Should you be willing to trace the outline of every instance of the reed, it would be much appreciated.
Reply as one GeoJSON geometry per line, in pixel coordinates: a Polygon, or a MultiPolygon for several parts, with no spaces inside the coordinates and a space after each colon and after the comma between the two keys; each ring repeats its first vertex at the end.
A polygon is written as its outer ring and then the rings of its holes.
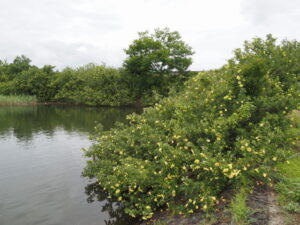
{"type": "Polygon", "coordinates": [[[11,96],[0,95],[0,106],[5,106],[22,105],[33,105],[37,103],[37,100],[35,96],[19,95],[9,95],[11,96]]]}

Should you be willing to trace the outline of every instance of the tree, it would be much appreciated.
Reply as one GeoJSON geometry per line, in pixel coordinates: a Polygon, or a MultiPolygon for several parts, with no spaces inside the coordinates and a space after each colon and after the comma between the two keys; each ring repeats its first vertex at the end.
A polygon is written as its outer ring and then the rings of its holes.
{"type": "Polygon", "coordinates": [[[167,28],[162,29],[155,29],[154,33],[152,34],[147,31],[139,33],[139,38],[133,41],[133,42],[125,51],[127,58],[124,62],[124,68],[130,78],[138,98],[141,97],[142,93],[161,83],[166,83],[161,81],[165,78],[169,78],[175,75],[181,74],[182,75],[186,74],[188,67],[192,64],[192,60],[190,56],[194,53],[191,47],[181,40],[180,34],[176,31],[171,31],[167,28]]]}
{"type": "Polygon", "coordinates": [[[30,65],[31,61],[30,59],[23,55],[19,56],[17,56],[14,60],[9,66],[9,73],[12,74],[16,74],[21,72],[24,71],[28,70],[28,69],[33,66],[30,65]]]}

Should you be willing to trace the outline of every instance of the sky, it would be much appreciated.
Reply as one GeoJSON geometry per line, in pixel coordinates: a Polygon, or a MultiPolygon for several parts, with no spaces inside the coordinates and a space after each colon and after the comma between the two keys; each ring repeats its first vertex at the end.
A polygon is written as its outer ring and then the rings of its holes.
{"type": "Polygon", "coordinates": [[[75,68],[90,63],[104,64],[119,68],[126,57],[124,50],[131,44],[133,40],[138,38],[138,32],[147,30],[152,31],[156,28],[169,27],[171,31],[177,31],[182,35],[182,40],[192,47],[195,52],[190,70],[196,70],[213,69],[221,66],[231,57],[234,49],[241,47],[245,40],[250,40],[255,37],[263,37],[270,33],[279,39],[300,40],[300,0],[294,0],[147,0],[15,0],[0,0],[0,59],[10,62],[18,55],[24,55],[30,58],[33,64],[39,66],[52,65],[59,69],[69,66],[75,68]]]}

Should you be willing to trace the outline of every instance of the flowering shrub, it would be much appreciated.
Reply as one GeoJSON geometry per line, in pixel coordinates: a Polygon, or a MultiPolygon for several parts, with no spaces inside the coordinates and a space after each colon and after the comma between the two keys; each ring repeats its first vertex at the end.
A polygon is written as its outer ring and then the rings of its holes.
{"type": "Polygon", "coordinates": [[[99,135],[96,139],[97,143],[86,151],[86,156],[94,159],[88,161],[84,172],[84,176],[95,177],[108,195],[123,203],[125,212],[134,217],[140,215],[144,219],[150,218],[155,210],[165,205],[178,213],[192,213],[197,209],[207,210],[217,203],[219,193],[232,183],[237,182],[244,176],[257,178],[267,182],[270,178],[268,176],[273,165],[278,161],[283,161],[293,146],[295,136],[287,129],[293,125],[286,115],[299,105],[300,45],[295,41],[284,41],[279,45],[275,45],[275,40],[270,35],[264,40],[257,38],[250,42],[246,42],[243,49],[237,49],[233,58],[221,69],[200,73],[189,80],[181,93],[165,99],[151,108],[147,108],[142,115],[133,114],[128,117],[129,125],[120,124],[115,128],[109,131],[99,131],[99,135]]]}

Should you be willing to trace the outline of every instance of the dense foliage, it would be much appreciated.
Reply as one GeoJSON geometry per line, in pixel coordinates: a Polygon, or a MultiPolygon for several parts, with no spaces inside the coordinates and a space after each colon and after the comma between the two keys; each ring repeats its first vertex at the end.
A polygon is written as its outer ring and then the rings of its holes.
{"type": "Polygon", "coordinates": [[[90,64],[76,69],[66,68],[62,72],[54,71],[54,67],[50,66],[46,66],[39,68],[30,64],[30,59],[23,56],[17,58],[11,63],[9,63],[0,61],[0,94],[5,95],[23,95],[36,96],[38,100],[42,102],[49,101],[69,102],[78,104],[97,105],[107,105],[111,106],[126,105],[133,103],[135,101],[130,96],[127,80],[121,75],[120,70],[101,65],[90,64]]]}
{"type": "Polygon", "coordinates": [[[137,99],[141,98],[143,94],[148,92],[154,89],[162,95],[167,95],[170,83],[177,83],[186,78],[189,74],[187,71],[192,62],[191,56],[193,52],[191,47],[181,40],[180,34],[176,31],[171,31],[167,28],[163,29],[156,29],[152,34],[147,31],[139,33],[139,38],[133,41],[133,42],[125,51],[127,57],[124,63],[124,68],[127,73],[126,74],[132,85],[130,86],[137,99]]]}
{"type": "Polygon", "coordinates": [[[189,57],[192,53],[191,48],[182,41],[178,32],[171,32],[167,29],[161,30],[157,29],[154,35],[151,35],[146,32],[140,34],[140,39],[134,40],[127,50],[125,50],[128,56],[124,63],[124,68],[119,69],[108,67],[104,65],[89,64],[76,69],[66,68],[61,72],[55,71],[53,66],[47,65],[41,68],[31,65],[31,60],[24,56],[19,56],[11,63],[0,60],[0,94],[5,95],[26,95],[35,96],[41,102],[52,102],[56,101],[97,106],[144,105],[153,105],[160,98],[168,95],[172,88],[180,86],[190,73],[186,71],[192,61],[189,57]]]}
{"type": "Polygon", "coordinates": [[[54,96],[55,92],[52,87],[51,82],[54,77],[54,67],[47,65],[41,68],[39,68],[30,64],[31,60],[24,56],[18,56],[12,63],[8,63],[5,61],[0,61],[0,94],[5,95],[25,95],[36,96],[39,101],[47,101],[51,100],[54,96]]]}
{"type": "Polygon", "coordinates": [[[245,42],[243,49],[237,49],[232,59],[221,69],[200,73],[188,81],[184,91],[172,97],[166,98],[151,108],[146,109],[142,115],[134,114],[128,117],[130,125],[119,124],[116,128],[109,131],[102,131],[99,125],[99,134],[96,138],[97,143],[86,151],[86,156],[94,159],[88,161],[84,172],[85,176],[96,178],[101,186],[109,196],[123,204],[127,213],[133,217],[140,216],[144,219],[152,217],[154,211],[162,207],[170,208],[179,213],[192,213],[198,209],[207,210],[217,204],[219,193],[229,185],[239,181],[245,177],[258,179],[265,182],[271,181],[269,175],[276,161],[284,161],[293,147],[295,136],[289,128],[293,126],[287,114],[299,105],[300,89],[299,85],[300,73],[300,46],[298,41],[283,41],[280,45],[276,44],[275,39],[270,35],[264,40],[257,37],[250,42],[245,42]]]}
{"type": "Polygon", "coordinates": [[[89,65],[76,69],[76,70],[69,68],[66,69],[57,75],[57,79],[54,81],[61,87],[58,88],[58,92],[55,96],[55,100],[62,101],[76,102],[77,103],[92,105],[101,105],[112,106],[127,105],[131,104],[133,100],[130,95],[128,88],[127,81],[121,75],[120,70],[104,66],[105,65],[99,66],[100,65],[89,64],[89,65]]]}

